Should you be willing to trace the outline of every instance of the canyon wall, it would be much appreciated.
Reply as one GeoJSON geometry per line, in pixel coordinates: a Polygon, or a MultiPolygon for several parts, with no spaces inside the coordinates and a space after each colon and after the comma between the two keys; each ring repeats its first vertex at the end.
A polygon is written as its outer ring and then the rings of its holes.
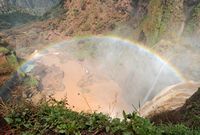
{"type": "Polygon", "coordinates": [[[140,0],[133,2],[134,11],[133,9],[133,11],[130,25],[134,27],[135,31],[134,30],[135,35],[134,36],[141,41],[145,43],[153,45],[159,41],[161,39],[166,38],[170,39],[173,37],[185,35],[200,35],[200,25],[199,21],[200,17],[200,1],[198,0],[145,0],[140,0]]]}

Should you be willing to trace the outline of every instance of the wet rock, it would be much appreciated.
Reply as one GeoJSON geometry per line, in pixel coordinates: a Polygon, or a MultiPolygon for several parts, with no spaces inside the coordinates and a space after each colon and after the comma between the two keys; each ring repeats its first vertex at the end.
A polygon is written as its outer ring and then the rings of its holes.
{"type": "Polygon", "coordinates": [[[190,98],[198,89],[200,87],[200,83],[194,82],[190,81],[192,82],[187,82],[178,84],[176,85],[170,86],[165,89],[152,100],[148,102],[146,102],[142,108],[140,110],[140,114],[145,117],[151,117],[164,112],[168,112],[174,110],[175,110],[181,107],[185,104],[186,100],[190,98]]]}

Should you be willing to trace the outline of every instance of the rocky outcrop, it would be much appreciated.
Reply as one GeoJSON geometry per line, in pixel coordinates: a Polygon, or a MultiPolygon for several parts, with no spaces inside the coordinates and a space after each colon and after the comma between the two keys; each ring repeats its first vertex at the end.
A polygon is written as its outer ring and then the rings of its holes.
{"type": "Polygon", "coordinates": [[[194,82],[185,82],[187,83],[182,83],[175,85],[169,87],[165,89],[152,100],[146,103],[145,104],[140,110],[140,114],[145,117],[149,117],[149,118],[162,113],[165,112],[167,112],[175,110],[181,107],[185,104],[186,100],[190,98],[198,89],[200,87],[200,83],[194,82]]]}
{"type": "Polygon", "coordinates": [[[197,92],[190,97],[182,107],[178,110],[177,110],[182,118],[181,118],[180,122],[181,121],[187,125],[194,128],[198,128],[200,124],[199,118],[200,114],[200,99],[199,101],[200,95],[200,87],[197,92]]]}
{"type": "Polygon", "coordinates": [[[200,95],[200,88],[198,88],[198,90],[188,99],[186,101],[182,106],[173,110],[167,110],[163,112],[156,114],[155,114],[150,117],[151,121],[155,123],[156,124],[169,124],[167,123],[174,124],[180,124],[180,123],[185,125],[191,128],[196,129],[194,128],[199,128],[200,123],[199,119],[200,113],[200,99],[199,101],[200,95]]]}

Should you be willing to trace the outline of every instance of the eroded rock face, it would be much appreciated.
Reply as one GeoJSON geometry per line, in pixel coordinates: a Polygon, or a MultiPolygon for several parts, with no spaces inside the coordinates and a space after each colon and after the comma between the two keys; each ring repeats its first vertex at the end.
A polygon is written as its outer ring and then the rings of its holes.
{"type": "Polygon", "coordinates": [[[0,12],[5,13],[9,13],[14,11],[18,11],[18,10],[26,12],[31,14],[42,15],[48,11],[50,9],[58,4],[62,0],[1,0],[0,3],[0,12]]]}
{"type": "Polygon", "coordinates": [[[175,110],[181,107],[185,104],[186,100],[190,98],[198,89],[200,87],[200,83],[194,82],[191,81],[191,82],[180,83],[180,84],[170,86],[165,89],[152,100],[146,103],[145,104],[140,110],[140,114],[145,117],[151,117],[164,112],[168,112],[174,110],[175,110]]]}

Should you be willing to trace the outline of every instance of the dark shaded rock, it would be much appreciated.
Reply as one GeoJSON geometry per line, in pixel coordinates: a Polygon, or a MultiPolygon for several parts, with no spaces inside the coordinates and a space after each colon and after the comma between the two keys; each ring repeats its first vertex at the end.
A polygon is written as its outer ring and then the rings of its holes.
{"type": "Polygon", "coordinates": [[[199,121],[200,115],[200,99],[199,101],[200,97],[200,87],[197,92],[191,97],[189,98],[191,99],[188,99],[183,107],[181,107],[181,109],[179,111],[182,117],[182,120],[181,121],[185,123],[187,123],[185,124],[191,127],[197,128],[200,127],[200,119],[199,121]]]}
{"type": "Polygon", "coordinates": [[[176,124],[180,124],[180,123],[184,124],[189,127],[194,128],[200,128],[200,120],[199,122],[200,114],[200,87],[197,92],[190,97],[183,106],[175,110],[163,112],[159,114],[157,114],[151,117],[151,121],[152,121],[157,124],[171,123],[176,124]]]}

